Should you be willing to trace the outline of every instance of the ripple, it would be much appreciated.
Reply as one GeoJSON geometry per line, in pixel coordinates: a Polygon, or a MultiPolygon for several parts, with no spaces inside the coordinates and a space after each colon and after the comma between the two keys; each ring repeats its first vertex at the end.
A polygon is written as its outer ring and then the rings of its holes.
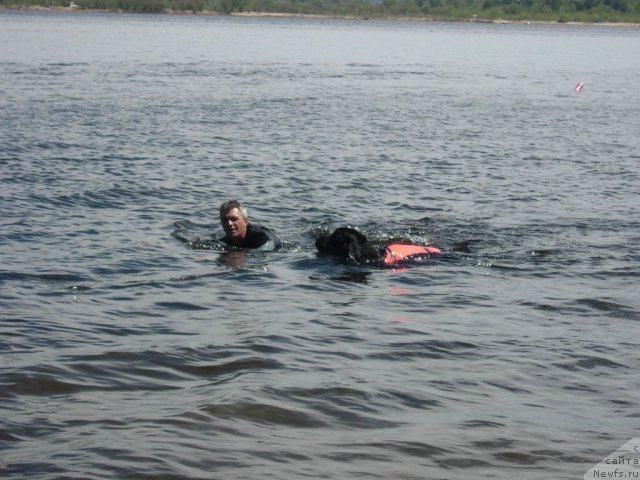
{"type": "Polygon", "coordinates": [[[506,426],[500,423],[495,422],[486,420],[471,420],[464,422],[460,425],[464,428],[501,428],[506,426]]]}
{"type": "Polygon", "coordinates": [[[82,387],[67,381],[62,381],[49,376],[39,375],[10,375],[5,378],[12,383],[5,387],[7,393],[20,396],[25,395],[49,396],[62,395],[68,395],[80,391],[82,387]]]}
{"type": "MultiPolygon", "coordinates": [[[[429,458],[450,453],[450,451],[444,448],[431,444],[420,442],[398,441],[394,442],[390,442],[388,445],[377,445],[381,448],[389,448],[401,453],[422,458],[429,458]]],[[[370,446],[376,446],[374,444],[370,446]]]]}
{"type": "Polygon", "coordinates": [[[223,375],[243,373],[282,368],[281,364],[275,360],[258,358],[245,358],[214,365],[175,365],[174,368],[182,372],[190,374],[198,377],[207,378],[215,377],[223,375]]]}
{"type": "Polygon", "coordinates": [[[0,271],[0,281],[12,280],[28,282],[32,281],[55,282],[60,282],[79,283],[88,281],[90,278],[83,274],[65,273],[61,272],[57,273],[29,273],[10,271],[0,271]]]}
{"type": "Polygon", "coordinates": [[[369,358],[375,359],[396,360],[405,360],[415,358],[428,358],[437,359],[461,356],[469,357],[475,355],[475,350],[479,348],[477,345],[466,342],[446,342],[435,340],[426,340],[428,341],[408,342],[398,342],[387,345],[389,352],[370,354],[369,358]]]}
{"type": "Polygon", "coordinates": [[[201,410],[213,416],[220,418],[226,418],[246,420],[254,423],[271,424],[299,428],[316,428],[324,426],[325,424],[311,415],[304,412],[291,409],[268,404],[256,403],[258,404],[210,404],[202,407],[201,410]]]}
{"type": "Polygon", "coordinates": [[[539,456],[520,452],[507,451],[494,454],[493,456],[498,460],[505,462],[524,466],[533,465],[538,463],[543,459],[539,456]]]}
{"type": "Polygon", "coordinates": [[[186,302],[156,302],[155,305],[159,307],[170,310],[201,311],[205,311],[210,308],[199,305],[186,302]]]}
{"type": "Polygon", "coordinates": [[[617,318],[620,318],[632,320],[640,320],[640,312],[626,305],[609,300],[589,298],[576,300],[574,303],[578,305],[583,305],[588,307],[593,310],[606,313],[617,318]]]}
{"type": "Polygon", "coordinates": [[[495,465],[483,460],[472,458],[457,457],[451,458],[441,459],[437,460],[438,465],[448,469],[453,468],[459,468],[466,469],[470,468],[487,467],[495,467],[495,465]]]}
{"type": "Polygon", "coordinates": [[[628,369],[629,367],[604,357],[588,356],[584,356],[570,362],[560,363],[555,363],[554,365],[560,368],[567,370],[575,371],[584,369],[591,370],[602,367],[607,368],[617,369],[619,368],[628,369]]]}

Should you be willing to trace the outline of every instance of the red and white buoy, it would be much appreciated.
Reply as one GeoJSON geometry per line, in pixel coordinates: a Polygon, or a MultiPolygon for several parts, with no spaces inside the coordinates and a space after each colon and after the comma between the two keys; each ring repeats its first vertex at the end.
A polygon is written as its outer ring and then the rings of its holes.
{"type": "Polygon", "coordinates": [[[582,91],[584,87],[584,83],[583,82],[579,82],[575,87],[575,91],[577,92],[582,91]]]}

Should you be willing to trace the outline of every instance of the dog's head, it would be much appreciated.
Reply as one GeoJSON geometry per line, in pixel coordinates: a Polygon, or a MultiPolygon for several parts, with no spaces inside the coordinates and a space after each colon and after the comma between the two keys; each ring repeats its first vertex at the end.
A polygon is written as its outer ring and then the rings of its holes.
{"type": "Polygon", "coordinates": [[[369,244],[365,235],[352,228],[344,227],[339,227],[332,234],[319,236],[316,241],[316,246],[319,252],[325,254],[333,256],[341,260],[351,263],[365,263],[373,260],[377,260],[378,256],[377,250],[369,244]]]}

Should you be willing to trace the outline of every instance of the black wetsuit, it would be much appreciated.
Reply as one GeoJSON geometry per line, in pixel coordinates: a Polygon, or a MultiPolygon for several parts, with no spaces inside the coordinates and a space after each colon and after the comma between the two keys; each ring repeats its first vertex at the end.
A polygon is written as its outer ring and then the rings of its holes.
{"type": "Polygon", "coordinates": [[[228,245],[240,248],[257,249],[263,247],[270,241],[274,244],[270,247],[274,249],[280,247],[280,241],[274,232],[270,229],[249,223],[247,226],[245,237],[240,245],[234,245],[229,242],[225,236],[220,240],[228,245]]]}

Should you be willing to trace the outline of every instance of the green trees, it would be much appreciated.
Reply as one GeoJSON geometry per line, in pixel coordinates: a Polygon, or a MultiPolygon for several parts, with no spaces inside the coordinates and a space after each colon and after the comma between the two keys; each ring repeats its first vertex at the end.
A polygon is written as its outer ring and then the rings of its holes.
{"type": "MultiPolygon", "coordinates": [[[[138,12],[188,11],[196,12],[205,10],[216,13],[229,14],[237,12],[251,12],[305,14],[317,14],[333,16],[377,17],[411,17],[450,20],[478,21],[499,19],[508,20],[528,20],[599,22],[621,22],[640,23],[640,0],[74,0],[78,8],[138,12]]],[[[69,6],[69,0],[0,0],[0,5],[11,6],[69,6]]]]}

